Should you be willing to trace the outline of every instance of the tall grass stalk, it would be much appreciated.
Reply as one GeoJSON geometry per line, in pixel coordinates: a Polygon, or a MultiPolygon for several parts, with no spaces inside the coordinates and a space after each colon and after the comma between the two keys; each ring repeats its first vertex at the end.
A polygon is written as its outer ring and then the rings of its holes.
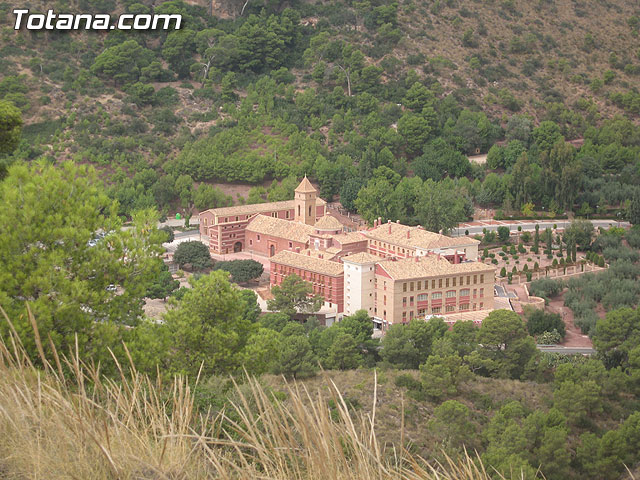
{"type": "Polygon", "coordinates": [[[0,340],[0,477],[39,479],[252,479],[486,479],[490,478],[478,460],[467,456],[455,461],[448,458],[444,465],[430,463],[410,455],[401,445],[402,432],[398,432],[398,451],[394,454],[378,444],[375,429],[376,393],[371,415],[353,416],[333,381],[325,379],[337,410],[337,418],[319,392],[314,394],[298,383],[287,383],[287,400],[277,400],[253,378],[247,378],[248,389],[236,387],[238,401],[217,415],[196,412],[189,382],[184,377],[175,377],[170,384],[163,384],[160,375],[154,380],[136,370],[132,362],[126,366],[116,363],[121,377],[113,379],[102,376],[98,368],[83,362],[78,354],[62,355],[53,348],[53,358],[46,359],[36,324],[30,313],[41,364],[36,366],[27,355],[7,316],[2,312],[13,333],[0,340]]]}

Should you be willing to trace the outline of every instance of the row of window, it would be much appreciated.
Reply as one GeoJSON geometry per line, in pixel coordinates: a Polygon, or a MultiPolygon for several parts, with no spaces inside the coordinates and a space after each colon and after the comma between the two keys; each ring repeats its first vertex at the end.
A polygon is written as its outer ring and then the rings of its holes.
{"type": "MultiPolygon", "coordinates": [[[[427,301],[429,295],[425,293],[417,295],[417,301],[420,302],[427,301]]],[[[456,298],[456,290],[448,290],[445,295],[446,298],[456,298]]],[[[432,300],[442,299],[442,292],[433,292],[431,295],[432,300]]],[[[470,289],[463,289],[459,292],[461,297],[468,297],[470,294],[470,289]]],[[[479,294],[480,292],[480,297],[484,297],[484,288],[481,288],[479,294]]],[[[413,295],[409,299],[410,305],[413,305],[414,299],[413,295]]],[[[403,297],[403,305],[406,305],[407,301],[407,297],[403,297]]],[[[477,289],[474,289],[474,298],[476,295],[477,289]]]]}
{"type": "MultiPolygon", "coordinates": [[[[439,306],[437,307],[432,307],[431,309],[425,308],[421,308],[417,310],[417,317],[423,317],[429,314],[435,315],[443,313],[443,307],[439,306]]],[[[457,311],[462,312],[470,310],[471,306],[469,303],[465,303],[458,306],[457,310],[455,305],[449,305],[444,307],[444,313],[452,313],[457,311]]],[[[409,320],[414,318],[414,311],[408,311],[410,312],[402,311],[402,320],[404,321],[409,320]]],[[[482,301],[479,305],[474,303],[473,306],[473,310],[479,309],[481,310],[485,307],[482,301]]],[[[385,317],[386,319],[386,311],[384,311],[385,317]]]]}
{"type": "Polygon", "coordinates": [[[283,265],[275,265],[275,273],[279,273],[284,276],[291,274],[295,274],[299,276],[304,280],[308,280],[313,283],[317,283],[326,284],[331,287],[333,283],[333,277],[306,271],[302,271],[298,273],[298,271],[292,267],[288,267],[283,265]]]}
{"type": "MultiPolygon", "coordinates": [[[[466,285],[469,285],[478,283],[478,275],[466,275],[468,276],[452,277],[435,279],[431,280],[431,289],[435,289],[437,284],[437,288],[443,288],[443,283],[445,288],[452,286],[453,287],[465,285],[465,277],[466,279],[466,285]]],[[[419,281],[403,282],[403,292],[412,291],[418,291],[429,288],[429,280],[419,281]]],[[[484,283],[484,274],[479,274],[479,283],[484,283]]]]}
{"type": "Polygon", "coordinates": [[[376,246],[377,246],[399,254],[409,254],[413,252],[413,250],[405,249],[406,248],[397,247],[397,251],[395,245],[391,245],[380,241],[371,240],[369,245],[376,246]]]}

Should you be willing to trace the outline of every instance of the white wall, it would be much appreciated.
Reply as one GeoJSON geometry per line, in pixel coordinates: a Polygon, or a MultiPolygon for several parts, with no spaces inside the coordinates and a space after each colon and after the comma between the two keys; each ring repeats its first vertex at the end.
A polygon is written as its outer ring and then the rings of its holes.
{"type": "Polygon", "coordinates": [[[353,315],[356,311],[364,309],[373,317],[374,309],[375,281],[375,264],[365,264],[363,265],[344,261],[344,315],[353,315]]]}

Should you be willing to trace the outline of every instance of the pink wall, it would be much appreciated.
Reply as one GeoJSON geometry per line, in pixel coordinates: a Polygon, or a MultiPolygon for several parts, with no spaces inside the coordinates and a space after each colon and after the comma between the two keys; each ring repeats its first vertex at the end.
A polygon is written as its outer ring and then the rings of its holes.
{"type": "Polygon", "coordinates": [[[290,274],[295,274],[304,280],[312,284],[314,294],[319,294],[323,296],[326,302],[330,302],[333,306],[337,306],[337,312],[343,312],[344,308],[344,275],[334,276],[323,275],[315,273],[315,281],[312,280],[314,272],[299,268],[290,267],[285,265],[282,265],[272,261],[270,269],[270,281],[271,285],[280,285],[286,276],[290,274]],[[331,279],[331,286],[329,286],[329,279],[331,279]],[[282,269],[286,272],[282,274],[282,269]]]}
{"type": "Polygon", "coordinates": [[[247,251],[252,251],[267,256],[271,256],[270,246],[274,244],[274,254],[284,250],[289,250],[296,251],[296,248],[305,249],[306,245],[303,243],[280,238],[265,234],[259,234],[255,232],[247,230],[245,233],[245,244],[244,249],[247,251]],[[258,240],[258,236],[260,236],[260,240],[258,240]]]}

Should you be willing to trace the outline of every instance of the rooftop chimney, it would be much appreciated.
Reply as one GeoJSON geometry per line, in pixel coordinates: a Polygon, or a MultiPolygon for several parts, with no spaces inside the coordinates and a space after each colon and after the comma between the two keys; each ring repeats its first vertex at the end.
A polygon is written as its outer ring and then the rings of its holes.
{"type": "Polygon", "coordinates": [[[307,250],[307,255],[310,256],[310,250],[307,250]]]}
{"type": "Polygon", "coordinates": [[[407,239],[411,238],[410,237],[410,229],[408,229],[407,232],[407,239]]]}
{"type": "Polygon", "coordinates": [[[391,234],[391,221],[389,218],[388,223],[388,233],[391,234]]]}
{"type": "Polygon", "coordinates": [[[415,259],[415,260],[417,264],[420,260],[420,257],[417,255],[416,254],[415,259]]]}
{"type": "Polygon", "coordinates": [[[381,219],[382,221],[382,217],[379,216],[378,219],[378,225],[381,225],[382,224],[381,219]]]}

